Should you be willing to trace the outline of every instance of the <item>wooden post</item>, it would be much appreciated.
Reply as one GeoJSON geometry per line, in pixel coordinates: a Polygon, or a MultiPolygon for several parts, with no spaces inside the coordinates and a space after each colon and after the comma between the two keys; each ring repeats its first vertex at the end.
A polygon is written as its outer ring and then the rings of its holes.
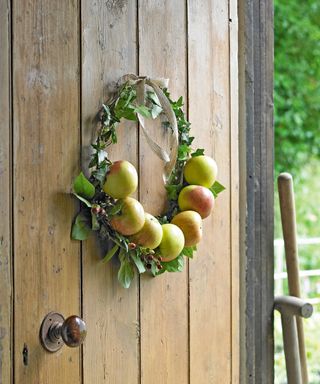
{"type": "MultiPolygon", "coordinates": [[[[281,216],[285,249],[287,270],[288,276],[289,294],[292,296],[301,297],[300,290],[299,269],[297,239],[295,203],[294,197],[293,182],[292,176],[288,173],[281,173],[278,178],[278,185],[280,204],[281,216]]],[[[303,324],[302,320],[299,316],[297,319],[297,328],[299,344],[299,349],[302,379],[302,384],[307,384],[308,380],[307,363],[305,347],[303,324]]]]}

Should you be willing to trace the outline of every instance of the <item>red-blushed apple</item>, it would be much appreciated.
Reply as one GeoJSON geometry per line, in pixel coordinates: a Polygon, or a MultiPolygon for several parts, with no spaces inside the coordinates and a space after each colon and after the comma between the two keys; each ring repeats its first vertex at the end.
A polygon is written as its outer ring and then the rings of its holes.
{"type": "Polygon", "coordinates": [[[110,221],[111,226],[118,232],[126,236],[134,234],[141,230],[145,222],[145,215],[144,210],[140,202],[135,199],[130,197],[126,197],[125,199],[120,199],[116,202],[116,206],[121,207],[119,213],[112,217],[110,221]]]}
{"type": "Polygon", "coordinates": [[[145,213],[145,222],[141,230],[129,238],[134,243],[147,248],[154,249],[158,247],[162,239],[163,232],[162,227],[158,220],[155,217],[148,213],[145,213]]]}
{"type": "Polygon", "coordinates": [[[209,188],[213,185],[216,179],[218,170],[215,160],[208,156],[202,155],[200,156],[196,156],[189,159],[186,164],[184,168],[184,177],[188,184],[195,185],[200,185],[209,188]]]}
{"type": "Polygon", "coordinates": [[[137,188],[138,184],[138,175],[136,170],[134,166],[129,162],[124,160],[120,160],[113,163],[110,168],[106,176],[106,180],[103,186],[103,189],[105,193],[116,199],[124,198],[135,192],[137,188]]]}
{"type": "Polygon", "coordinates": [[[170,261],[176,258],[181,252],[184,247],[185,242],[183,233],[179,227],[173,224],[162,224],[163,234],[161,242],[159,246],[160,253],[164,262],[170,261]]]}
{"type": "Polygon", "coordinates": [[[198,212],[203,219],[209,216],[213,208],[214,204],[214,198],[212,192],[207,188],[202,186],[196,185],[190,185],[183,188],[180,193],[178,199],[178,204],[181,211],[192,210],[198,212]]]}
{"type": "Polygon", "coordinates": [[[202,237],[202,219],[199,213],[189,210],[188,211],[184,211],[177,214],[171,221],[171,223],[177,225],[182,231],[184,235],[185,241],[185,246],[193,246],[199,243],[202,237]]]}

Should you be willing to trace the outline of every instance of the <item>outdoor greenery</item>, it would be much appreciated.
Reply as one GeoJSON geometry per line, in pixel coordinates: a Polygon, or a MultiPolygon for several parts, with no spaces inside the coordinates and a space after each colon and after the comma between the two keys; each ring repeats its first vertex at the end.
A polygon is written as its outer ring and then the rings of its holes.
{"type": "MultiPolygon", "coordinates": [[[[293,175],[296,203],[298,238],[320,238],[320,209],[319,205],[320,177],[320,29],[319,25],[320,15],[320,2],[316,0],[306,0],[302,2],[295,0],[275,0],[275,89],[274,93],[275,109],[275,170],[276,176],[283,171],[289,172],[293,175]]],[[[310,384],[320,383],[320,305],[316,304],[313,316],[305,321],[305,332],[310,384]]],[[[275,384],[287,384],[280,318],[276,313],[275,318],[275,384]]],[[[318,245],[308,245],[299,247],[300,270],[320,269],[320,250],[318,245]]],[[[320,276],[301,278],[303,296],[307,298],[319,298],[320,292],[320,276]]],[[[278,196],[275,187],[275,238],[282,238],[278,196]]],[[[283,280],[283,294],[288,294],[287,280],[283,280]]]]}
{"type": "Polygon", "coordinates": [[[275,123],[276,129],[275,136],[276,148],[275,146],[276,171],[278,172],[290,169],[295,176],[299,178],[301,168],[313,156],[320,159],[320,80],[320,30],[319,26],[320,12],[320,2],[316,0],[299,1],[295,0],[275,0],[275,123]]]}

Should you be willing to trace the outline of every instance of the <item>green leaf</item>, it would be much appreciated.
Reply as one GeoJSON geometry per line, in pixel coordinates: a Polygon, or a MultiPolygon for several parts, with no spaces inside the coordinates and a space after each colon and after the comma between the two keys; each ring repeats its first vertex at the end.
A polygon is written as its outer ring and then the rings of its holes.
{"type": "Polygon", "coordinates": [[[177,185],[173,184],[170,184],[166,185],[167,194],[169,199],[172,200],[177,200],[179,192],[182,187],[182,185],[180,184],[177,185]]]}
{"type": "Polygon", "coordinates": [[[97,169],[93,172],[92,173],[92,174],[99,182],[101,186],[104,184],[106,176],[107,170],[108,172],[108,167],[106,163],[101,163],[97,169]]]}
{"type": "Polygon", "coordinates": [[[219,193],[220,193],[227,188],[224,187],[224,186],[217,181],[212,185],[213,186],[209,188],[210,190],[213,194],[215,198],[217,197],[219,193]]]}
{"type": "Polygon", "coordinates": [[[107,253],[103,259],[100,261],[103,263],[107,263],[110,259],[111,261],[111,259],[119,249],[119,246],[118,245],[114,245],[107,253]]]}
{"type": "Polygon", "coordinates": [[[74,223],[72,227],[72,231],[71,235],[72,239],[79,240],[85,240],[90,236],[91,232],[90,221],[87,216],[84,215],[81,211],[77,216],[74,223]]]}
{"type": "Polygon", "coordinates": [[[100,225],[97,219],[97,216],[95,214],[91,213],[92,230],[95,231],[99,230],[100,229],[100,225]]]}
{"type": "Polygon", "coordinates": [[[187,159],[191,150],[191,148],[186,144],[181,144],[183,145],[179,145],[178,150],[178,160],[182,161],[187,159]]]}
{"type": "Polygon", "coordinates": [[[204,149],[199,149],[199,147],[196,151],[191,154],[192,157],[195,157],[204,155],[204,149]]]}
{"type": "Polygon", "coordinates": [[[112,207],[112,208],[108,210],[108,214],[111,216],[114,216],[121,212],[121,210],[123,206],[123,202],[121,201],[117,201],[117,203],[113,206],[112,207]]]}
{"type": "Polygon", "coordinates": [[[146,270],[144,265],[140,258],[136,253],[137,252],[131,252],[130,254],[131,258],[134,262],[140,274],[145,272],[146,270]]]}
{"type": "Polygon", "coordinates": [[[163,269],[167,271],[168,272],[180,272],[183,270],[184,264],[184,259],[182,255],[179,255],[177,258],[169,262],[162,262],[163,269]]]}
{"type": "Polygon", "coordinates": [[[162,108],[155,104],[154,103],[151,109],[151,117],[154,119],[156,119],[162,112],[163,111],[162,108]]]}
{"type": "Polygon", "coordinates": [[[121,264],[118,273],[118,279],[121,284],[124,288],[129,288],[134,277],[134,271],[132,263],[125,257],[124,252],[123,250],[119,255],[120,262],[121,264]]]}
{"type": "Polygon", "coordinates": [[[193,258],[193,256],[194,248],[192,247],[184,247],[181,253],[189,258],[193,258]]]}
{"type": "Polygon", "coordinates": [[[75,195],[78,199],[84,203],[85,203],[86,206],[90,208],[92,206],[90,202],[81,196],[76,193],[73,193],[73,195],[75,195]]]}
{"type": "Polygon", "coordinates": [[[75,192],[75,193],[85,198],[92,199],[95,193],[95,188],[93,184],[86,178],[82,172],[76,177],[73,187],[75,192]]]}
{"type": "Polygon", "coordinates": [[[140,105],[135,107],[135,112],[138,113],[143,116],[150,119],[151,115],[149,108],[143,105],[140,105]]]}

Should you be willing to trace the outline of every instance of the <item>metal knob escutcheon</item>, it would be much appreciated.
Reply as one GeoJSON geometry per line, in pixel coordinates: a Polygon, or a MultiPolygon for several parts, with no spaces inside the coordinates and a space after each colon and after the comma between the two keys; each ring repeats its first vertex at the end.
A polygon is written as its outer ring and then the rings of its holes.
{"type": "Polygon", "coordinates": [[[70,347],[76,347],[80,346],[83,342],[86,336],[87,331],[85,322],[79,317],[74,315],[69,317],[66,320],[60,313],[54,312],[49,312],[45,317],[41,325],[40,332],[40,340],[42,345],[47,351],[51,352],[55,352],[61,349],[64,344],[70,347]]]}

